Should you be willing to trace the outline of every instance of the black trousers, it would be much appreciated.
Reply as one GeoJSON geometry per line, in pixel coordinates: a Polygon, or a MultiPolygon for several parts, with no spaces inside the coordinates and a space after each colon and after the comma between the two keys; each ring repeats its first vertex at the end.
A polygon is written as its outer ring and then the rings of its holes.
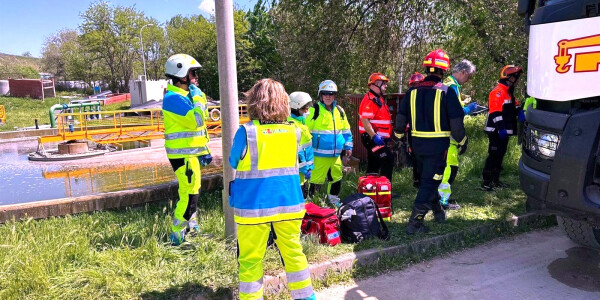
{"type": "Polygon", "coordinates": [[[363,133],[361,137],[361,141],[367,150],[367,173],[375,173],[385,177],[392,182],[392,177],[395,159],[393,154],[390,149],[387,145],[380,148],[373,152],[373,148],[378,146],[372,141],[370,136],[366,133],[363,133]]]}
{"type": "Polygon", "coordinates": [[[503,160],[506,153],[509,140],[509,138],[501,139],[497,133],[488,133],[489,146],[488,147],[488,156],[485,163],[482,175],[484,184],[488,184],[493,182],[497,183],[499,181],[500,173],[502,169],[503,160]]]}
{"type": "Polygon", "coordinates": [[[415,205],[430,205],[439,200],[438,188],[442,180],[446,164],[447,149],[446,151],[440,153],[423,155],[423,154],[414,153],[414,155],[416,162],[417,173],[420,174],[420,183],[415,200],[415,205]]]}

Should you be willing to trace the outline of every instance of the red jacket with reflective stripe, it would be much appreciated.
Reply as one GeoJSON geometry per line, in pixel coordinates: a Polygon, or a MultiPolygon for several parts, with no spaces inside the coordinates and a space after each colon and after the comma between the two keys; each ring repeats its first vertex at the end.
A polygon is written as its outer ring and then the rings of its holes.
{"type": "Polygon", "coordinates": [[[485,130],[487,132],[497,132],[500,130],[505,129],[509,135],[516,135],[518,111],[518,102],[510,92],[509,87],[499,82],[496,87],[490,92],[488,106],[489,104],[489,110],[485,130]]]}
{"type": "MultiPolygon", "coordinates": [[[[376,133],[385,138],[390,138],[393,130],[390,111],[384,99],[375,95],[372,91],[368,91],[362,99],[359,109],[359,117],[369,119],[372,127],[376,133]]],[[[361,134],[366,132],[360,120],[358,123],[359,129],[359,133],[361,134]]]]}

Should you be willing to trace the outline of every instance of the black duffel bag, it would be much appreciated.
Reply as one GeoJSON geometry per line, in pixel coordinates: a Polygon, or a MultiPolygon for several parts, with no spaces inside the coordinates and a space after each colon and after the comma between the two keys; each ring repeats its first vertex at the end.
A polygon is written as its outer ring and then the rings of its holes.
{"type": "Polygon", "coordinates": [[[340,221],[340,228],[342,239],[346,242],[355,243],[359,243],[366,239],[373,237],[377,237],[383,240],[389,240],[389,231],[383,219],[375,202],[368,196],[360,193],[356,193],[349,196],[343,200],[338,212],[338,218],[340,221]]]}

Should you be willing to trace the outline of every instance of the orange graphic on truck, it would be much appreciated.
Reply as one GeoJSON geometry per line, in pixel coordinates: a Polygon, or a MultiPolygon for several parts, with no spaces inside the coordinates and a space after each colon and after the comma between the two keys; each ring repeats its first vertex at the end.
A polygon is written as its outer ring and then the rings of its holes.
{"type": "MultiPolygon", "coordinates": [[[[572,57],[568,52],[570,49],[588,47],[600,46],[600,34],[594,35],[570,40],[566,39],[560,40],[558,43],[558,55],[554,56],[555,62],[557,66],[556,71],[562,74],[566,73],[570,70],[571,66],[569,63],[572,57]]],[[[574,67],[574,72],[593,72],[598,71],[600,63],[600,51],[594,51],[592,52],[579,53],[575,54],[574,67]]]]}

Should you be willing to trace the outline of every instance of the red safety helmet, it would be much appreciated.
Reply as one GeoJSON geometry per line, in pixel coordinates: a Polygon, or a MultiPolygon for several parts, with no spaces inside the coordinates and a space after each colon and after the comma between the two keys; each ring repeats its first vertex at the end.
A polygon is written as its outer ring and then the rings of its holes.
{"type": "Polygon", "coordinates": [[[500,74],[500,79],[505,79],[509,77],[510,76],[516,76],[523,72],[522,68],[514,65],[506,65],[501,69],[500,74]]]}
{"type": "Polygon", "coordinates": [[[415,72],[415,73],[411,75],[410,80],[409,78],[408,86],[411,87],[417,83],[418,83],[424,80],[425,78],[426,77],[422,74],[418,72],[415,72]]]}
{"type": "Polygon", "coordinates": [[[429,53],[425,58],[422,66],[427,68],[432,67],[441,69],[445,71],[449,69],[450,65],[450,60],[448,55],[441,49],[437,49],[429,53]]]}
{"type": "Polygon", "coordinates": [[[371,85],[372,84],[378,80],[384,81],[385,82],[389,82],[389,81],[388,77],[380,73],[376,72],[377,73],[372,73],[369,77],[368,83],[367,86],[371,85]]]}

